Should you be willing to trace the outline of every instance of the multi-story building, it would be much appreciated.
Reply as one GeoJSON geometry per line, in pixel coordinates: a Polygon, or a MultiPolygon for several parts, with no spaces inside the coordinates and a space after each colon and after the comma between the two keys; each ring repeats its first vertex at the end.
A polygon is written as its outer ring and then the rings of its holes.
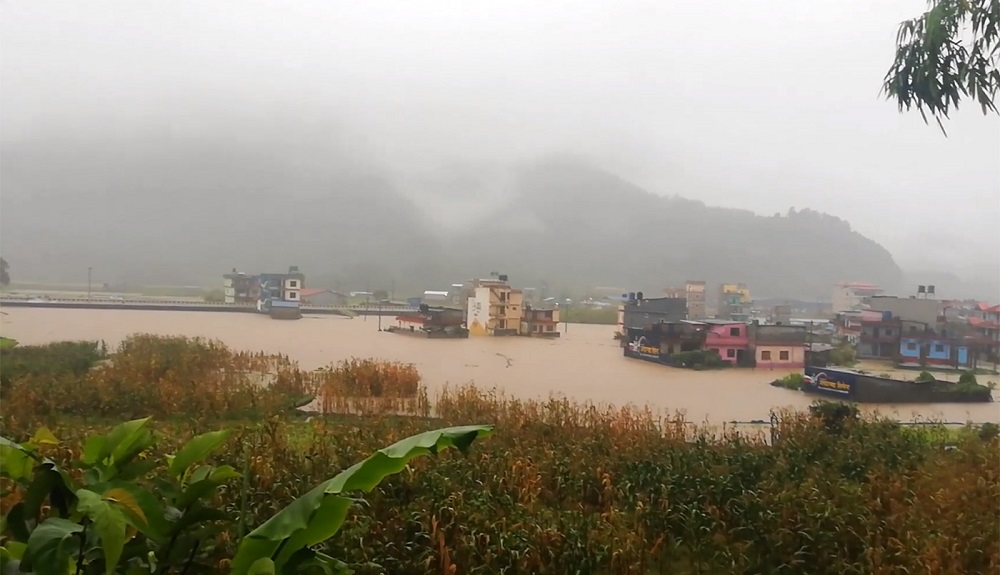
{"type": "Polygon", "coordinates": [[[669,287],[664,289],[664,293],[667,298],[683,298],[686,296],[686,292],[684,288],[680,287],[669,287]]]}
{"type": "Polygon", "coordinates": [[[735,365],[745,365],[748,360],[750,342],[747,329],[748,325],[744,323],[739,323],[720,320],[706,320],[702,323],[706,324],[704,348],[718,352],[721,359],[735,365]]]}
{"type": "Polygon", "coordinates": [[[968,319],[968,323],[973,332],[973,336],[978,340],[977,353],[977,359],[996,364],[1000,361],[1000,305],[990,306],[984,303],[977,306],[976,312],[968,319]]]}
{"type": "Polygon", "coordinates": [[[931,326],[936,325],[942,312],[942,305],[940,300],[911,297],[907,298],[901,297],[880,295],[868,298],[867,303],[870,310],[885,313],[890,313],[892,317],[897,317],[905,320],[919,322],[931,326]]]}
{"type": "Polygon", "coordinates": [[[666,297],[645,299],[642,292],[628,294],[622,312],[623,328],[641,328],[652,324],[685,320],[687,316],[687,303],[685,298],[678,298],[666,297]]]}
{"type": "Polygon", "coordinates": [[[876,285],[863,282],[845,282],[836,285],[834,288],[832,302],[833,313],[837,313],[859,309],[869,298],[883,294],[883,290],[876,285]]]}
{"type": "Polygon", "coordinates": [[[719,302],[717,314],[717,319],[745,322],[749,321],[752,307],[752,302],[750,291],[744,283],[725,283],[720,285],[719,302]]]}
{"type": "Polygon", "coordinates": [[[305,279],[296,266],[291,266],[288,273],[269,273],[253,275],[238,272],[234,269],[232,273],[224,275],[224,295],[226,303],[238,303],[253,304],[259,312],[268,313],[274,318],[301,318],[300,302],[305,279]]]}
{"type": "Polygon", "coordinates": [[[466,324],[471,335],[515,335],[519,333],[523,314],[523,294],[521,290],[510,287],[507,275],[495,274],[491,278],[468,281],[466,313],[466,324]]]}
{"type": "Polygon", "coordinates": [[[792,318],[792,308],[790,305],[782,304],[773,307],[771,315],[771,323],[779,325],[787,325],[791,324],[792,318]]]}
{"type": "Polygon", "coordinates": [[[687,304],[688,319],[702,319],[707,317],[706,296],[706,282],[698,280],[688,280],[685,284],[685,297],[687,304]]]}
{"type": "Polygon", "coordinates": [[[753,355],[754,365],[759,368],[774,369],[787,369],[800,368],[805,365],[809,334],[807,326],[787,325],[770,325],[750,324],[749,329],[750,348],[753,355]]]}
{"type": "Polygon", "coordinates": [[[232,272],[223,276],[223,283],[224,299],[225,303],[234,304],[255,304],[258,299],[258,294],[259,282],[256,276],[237,271],[234,267],[232,272]]]}
{"type": "Polygon", "coordinates": [[[529,303],[525,303],[523,309],[523,313],[520,324],[519,335],[535,337],[546,337],[555,338],[560,336],[558,329],[560,318],[558,307],[550,307],[534,306],[529,303]]]}
{"type": "Polygon", "coordinates": [[[703,319],[707,317],[706,300],[705,296],[706,290],[706,282],[702,281],[688,280],[683,287],[668,287],[664,291],[667,298],[678,299],[684,299],[686,302],[687,314],[687,319],[703,319]]]}
{"type": "Polygon", "coordinates": [[[902,321],[899,317],[895,317],[889,312],[885,312],[880,316],[869,314],[860,319],[860,333],[858,338],[857,357],[864,359],[879,359],[894,360],[898,354],[902,321]]]}

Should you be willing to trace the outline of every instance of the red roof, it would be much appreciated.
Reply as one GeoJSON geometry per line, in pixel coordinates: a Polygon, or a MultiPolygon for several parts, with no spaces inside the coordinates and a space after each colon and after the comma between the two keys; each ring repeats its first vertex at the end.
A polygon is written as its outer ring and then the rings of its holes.
{"type": "Polygon", "coordinates": [[[1000,329],[1000,324],[980,319],[980,318],[971,317],[967,320],[969,324],[974,327],[979,327],[996,329],[1000,329]]]}

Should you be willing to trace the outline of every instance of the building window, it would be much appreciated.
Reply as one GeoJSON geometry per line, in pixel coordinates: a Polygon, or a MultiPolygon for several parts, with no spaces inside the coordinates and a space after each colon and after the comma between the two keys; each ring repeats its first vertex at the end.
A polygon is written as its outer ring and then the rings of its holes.
{"type": "Polygon", "coordinates": [[[945,352],[944,345],[939,343],[940,344],[935,344],[935,348],[934,348],[936,353],[941,353],[945,352]]]}
{"type": "Polygon", "coordinates": [[[299,298],[299,293],[297,292],[288,292],[287,297],[288,300],[298,300],[299,298]]]}
{"type": "Polygon", "coordinates": [[[734,328],[730,328],[730,336],[738,337],[740,334],[740,328],[738,327],[732,327],[734,328]]]}
{"type": "Polygon", "coordinates": [[[288,287],[292,289],[295,289],[299,287],[299,281],[295,279],[290,279],[288,283],[288,287]]]}
{"type": "Polygon", "coordinates": [[[890,337],[894,334],[893,333],[891,329],[886,329],[885,332],[885,336],[890,337]]]}
{"type": "Polygon", "coordinates": [[[736,350],[734,349],[728,349],[727,352],[727,358],[735,358],[736,356],[736,350]]]}
{"type": "Polygon", "coordinates": [[[879,328],[875,327],[874,329],[873,327],[873,337],[879,337],[879,328]]]}
{"type": "Polygon", "coordinates": [[[767,350],[761,352],[761,360],[768,361],[772,360],[771,355],[771,351],[767,350]]]}
{"type": "Polygon", "coordinates": [[[907,351],[915,351],[917,348],[917,344],[914,342],[907,342],[906,347],[907,351]]]}
{"type": "Polygon", "coordinates": [[[790,359],[790,355],[789,351],[780,351],[779,354],[779,359],[783,361],[787,361],[790,359]]]}

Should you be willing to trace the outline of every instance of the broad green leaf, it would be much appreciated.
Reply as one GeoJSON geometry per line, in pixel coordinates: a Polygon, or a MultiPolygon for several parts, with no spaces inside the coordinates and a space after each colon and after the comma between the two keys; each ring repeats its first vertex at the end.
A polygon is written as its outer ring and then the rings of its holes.
{"type": "Polygon", "coordinates": [[[17,481],[25,479],[31,476],[35,463],[34,454],[23,446],[6,438],[0,437],[0,476],[5,476],[17,481]]]}
{"type": "Polygon", "coordinates": [[[196,524],[208,521],[226,521],[230,520],[230,516],[221,510],[213,508],[199,506],[198,508],[192,509],[186,512],[176,521],[171,528],[170,533],[179,533],[196,524]]]}
{"type": "Polygon", "coordinates": [[[11,535],[15,540],[24,542],[28,541],[31,531],[28,526],[24,502],[19,502],[12,506],[4,517],[5,523],[4,535],[11,535]]]}
{"type": "Polygon", "coordinates": [[[249,568],[248,575],[275,575],[275,564],[269,557],[264,557],[256,560],[249,568]]]}
{"type": "Polygon", "coordinates": [[[148,525],[148,520],[136,497],[129,491],[119,487],[114,487],[104,492],[103,498],[112,503],[117,505],[129,514],[132,518],[143,526],[148,525]]]}
{"type": "Polygon", "coordinates": [[[169,472],[174,476],[179,478],[190,466],[203,460],[214,451],[224,444],[231,434],[231,430],[221,430],[200,435],[193,438],[179,450],[170,463],[169,472]]]}
{"type": "Polygon", "coordinates": [[[83,526],[63,518],[49,518],[34,529],[28,539],[25,557],[25,561],[30,563],[35,575],[65,575],[74,551],[79,549],[80,541],[74,535],[83,531],[83,526]]]}
{"type": "Polygon", "coordinates": [[[251,566],[259,559],[272,556],[277,568],[283,572],[283,565],[302,548],[320,543],[335,534],[341,528],[352,501],[341,494],[358,490],[369,492],[386,477],[402,471],[410,460],[421,455],[434,454],[453,446],[464,452],[475,439],[489,435],[493,426],[461,426],[442,429],[415,435],[381,450],[316,487],[281,510],[243,539],[231,564],[233,575],[249,575],[251,566]]]}
{"type": "Polygon", "coordinates": [[[59,441],[47,427],[41,427],[36,432],[31,441],[34,445],[58,445],[59,441]]]}
{"type": "Polygon", "coordinates": [[[68,513],[73,493],[65,482],[64,475],[58,471],[54,463],[46,461],[35,474],[25,496],[25,518],[32,520],[36,519],[45,500],[49,500],[53,508],[63,515],[68,513]]]}
{"type": "Polygon", "coordinates": [[[6,560],[21,560],[23,557],[27,547],[25,543],[14,541],[6,541],[1,549],[6,560]]]}
{"type": "Polygon", "coordinates": [[[177,501],[179,507],[186,507],[203,498],[208,496],[214,492],[216,488],[227,480],[240,477],[240,473],[230,466],[213,467],[209,466],[200,466],[191,476],[192,481],[187,484],[177,501]]]}
{"type": "Polygon", "coordinates": [[[7,541],[0,548],[0,573],[6,574],[17,574],[20,570],[20,564],[26,549],[26,544],[16,541],[7,541]]]}
{"type": "Polygon", "coordinates": [[[146,428],[151,418],[146,418],[134,420],[121,424],[108,433],[105,449],[110,452],[108,454],[116,468],[120,468],[138,454],[152,444],[152,433],[146,428]]]}
{"type": "Polygon", "coordinates": [[[91,487],[92,489],[103,492],[105,498],[119,506],[125,513],[126,518],[131,525],[149,538],[162,544],[166,542],[170,525],[167,520],[165,509],[158,499],[151,493],[131,482],[121,481],[116,481],[91,487]]]}
{"type": "Polygon", "coordinates": [[[345,563],[330,556],[306,547],[296,551],[282,567],[282,575],[297,575],[316,571],[310,568],[318,568],[325,575],[353,575],[355,571],[345,563]]]}
{"type": "Polygon", "coordinates": [[[81,459],[83,463],[90,465],[94,465],[100,462],[105,456],[107,440],[105,436],[90,436],[85,442],[81,459]]]}
{"type": "Polygon", "coordinates": [[[127,523],[123,511],[95,492],[84,489],[79,489],[76,494],[78,498],[78,509],[90,518],[99,537],[104,556],[106,568],[106,575],[113,574],[120,558],[126,541],[127,523]]]}

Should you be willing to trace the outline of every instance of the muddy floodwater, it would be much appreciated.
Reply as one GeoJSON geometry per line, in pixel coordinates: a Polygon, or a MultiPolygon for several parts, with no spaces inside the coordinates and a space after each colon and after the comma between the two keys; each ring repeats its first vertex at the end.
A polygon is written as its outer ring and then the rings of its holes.
{"type": "MultiPolygon", "coordinates": [[[[104,340],[111,347],[132,333],[196,336],[217,339],[236,349],[287,354],[305,368],[314,368],[351,357],[369,357],[413,363],[418,367],[432,395],[443,385],[473,382],[483,388],[496,387],[521,398],[544,398],[557,393],[579,401],[646,405],[662,411],[684,410],[691,421],[729,422],[767,419],[772,408],[789,407],[806,408],[814,398],[803,393],[771,387],[768,382],[788,372],[744,369],[694,372],[626,358],[612,337],[613,327],[571,324],[560,339],[470,337],[466,340],[430,340],[378,331],[377,317],[347,319],[334,316],[308,316],[298,321],[278,321],[256,314],[109,310],[75,310],[6,308],[0,319],[0,333],[27,345],[62,340],[104,340]]],[[[904,420],[931,418],[954,422],[1000,422],[1000,403],[980,404],[935,404],[862,406],[904,420]]],[[[392,318],[383,318],[383,327],[393,324],[392,318]]]]}

